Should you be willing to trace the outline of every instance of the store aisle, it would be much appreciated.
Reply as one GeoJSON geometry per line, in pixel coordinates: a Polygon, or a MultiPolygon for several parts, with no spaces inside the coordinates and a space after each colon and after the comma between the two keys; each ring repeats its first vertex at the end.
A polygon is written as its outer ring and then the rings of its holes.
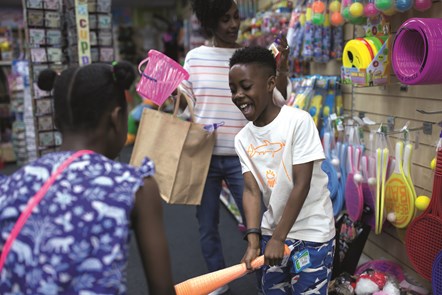
{"type": "MultiPolygon", "coordinates": [[[[193,277],[206,273],[205,265],[199,247],[199,236],[198,232],[194,206],[174,205],[170,205],[164,204],[164,216],[166,223],[166,229],[169,242],[169,247],[171,255],[174,281],[178,283],[193,277]]],[[[244,252],[246,246],[246,242],[242,240],[242,235],[238,230],[236,226],[236,222],[225,207],[223,205],[221,211],[220,229],[222,237],[224,252],[227,265],[230,266],[239,262],[244,252]]],[[[144,295],[149,293],[146,290],[146,283],[143,274],[135,239],[132,238],[128,271],[128,295],[144,295]]],[[[249,274],[229,284],[230,288],[230,292],[225,294],[246,295],[253,295],[257,294],[255,290],[255,274],[249,274]]]]}
{"type": "MultiPolygon", "coordinates": [[[[198,224],[195,216],[196,206],[174,205],[163,203],[164,217],[172,263],[174,283],[178,283],[207,272],[200,249],[199,242],[198,224]]],[[[222,240],[225,258],[227,266],[238,264],[243,255],[247,245],[237,227],[237,222],[227,209],[221,204],[220,224],[219,227],[222,240]]],[[[148,294],[142,266],[140,261],[139,254],[134,236],[132,236],[128,269],[128,295],[144,295],[148,294]]],[[[255,274],[249,274],[229,284],[230,290],[227,294],[234,295],[256,295],[255,282],[255,274]]],[[[123,151],[120,157],[120,161],[124,162],[128,162],[130,158],[131,148],[127,146],[123,151]]]]}

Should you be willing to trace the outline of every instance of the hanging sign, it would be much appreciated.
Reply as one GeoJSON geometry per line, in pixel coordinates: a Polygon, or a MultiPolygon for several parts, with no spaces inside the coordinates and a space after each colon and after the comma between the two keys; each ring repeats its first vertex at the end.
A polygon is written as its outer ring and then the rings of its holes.
{"type": "Polygon", "coordinates": [[[89,33],[89,25],[88,8],[88,4],[87,0],[75,0],[75,8],[77,29],[78,49],[78,61],[80,66],[90,64],[91,62],[90,42],[89,33]]]}

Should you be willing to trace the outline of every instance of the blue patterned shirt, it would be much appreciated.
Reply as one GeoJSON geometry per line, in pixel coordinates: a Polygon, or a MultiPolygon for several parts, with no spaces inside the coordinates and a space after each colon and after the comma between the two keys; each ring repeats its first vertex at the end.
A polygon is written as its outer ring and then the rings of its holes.
{"type": "MultiPolygon", "coordinates": [[[[86,154],[75,160],[60,175],[39,204],[35,208],[16,239],[13,243],[0,276],[0,294],[6,295],[31,294],[79,294],[83,295],[96,294],[126,294],[126,271],[130,233],[130,218],[135,199],[135,194],[143,182],[144,178],[154,174],[154,164],[146,158],[139,168],[113,161],[99,154],[86,154]]],[[[0,179],[0,251],[9,234],[28,201],[64,160],[70,156],[73,152],[59,152],[49,154],[22,168],[7,178],[0,179]]]]}

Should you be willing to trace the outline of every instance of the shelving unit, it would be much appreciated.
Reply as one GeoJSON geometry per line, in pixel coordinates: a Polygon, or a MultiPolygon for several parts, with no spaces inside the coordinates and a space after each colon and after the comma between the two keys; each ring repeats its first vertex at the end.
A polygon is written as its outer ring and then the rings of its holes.
{"type": "Polygon", "coordinates": [[[20,23],[14,24],[10,23],[7,25],[0,25],[0,42],[9,42],[9,50],[0,55],[1,58],[8,58],[5,60],[0,60],[0,165],[8,164],[17,162],[17,151],[14,145],[14,137],[15,139],[14,128],[17,117],[16,111],[20,104],[19,102],[20,96],[11,85],[14,79],[12,75],[13,69],[13,59],[19,58],[23,51],[22,45],[24,41],[23,37],[24,35],[23,30],[20,23]]]}
{"type": "Polygon", "coordinates": [[[7,162],[15,162],[15,156],[12,150],[11,136],[12,128],[12,123],[13,119],[10,107],[11,97],[10,99],[7,77],[10,65],[6,62],[2,62],[0,65],[0,150],[0,160],[2,163],[7,162]]]}
{"type": "MultiPolygon", "coordinates": [[[[3,99],[0,87],[0,110],[1,132],[8,131],[8,152],[0,151],[0,162],[3,154],[16,154],[18,166],[50,152],[56,151],[61,144],[61,134],[56,128],[54,122],[52,93],[40,90],[36,84],[39,73],[43,70],[49,68],[60,72],[68,66],[82,65],[94,62],[104,62],[111,63],[115,58],[114,44],[112,28],[111,0],[22,0],[22,14],[20,22],[15,29],[0,26],[0,42],[2,42],[2,34],[11,40],[12,50],[8,55],[8,60],[1,60],[0,54],[0,70],[7,72],[4,79],[5,84],[14,84],[14,87],[9,87],[7,98],[3,99]],[[79,44],[78,38],[81,33],[85,33],[85,40],[89,52],[87,62],[80,62],[79,55],[79,44]],[[86,32],[79,32],[80,28],[79,15],[80,10],[85,13],[88,26],[86,32]],[[12,145],[14,152],[10,153],[12,145]]],[[[0,141],[3,147],[2,136],[5,140],[5,135],[1,134],[0,141]]]]}

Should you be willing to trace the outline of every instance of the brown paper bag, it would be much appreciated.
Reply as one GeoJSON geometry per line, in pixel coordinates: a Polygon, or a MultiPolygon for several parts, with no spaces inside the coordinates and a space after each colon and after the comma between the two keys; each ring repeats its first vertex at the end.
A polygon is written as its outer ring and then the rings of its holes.
{"type": "MultiPolygon", "coordinates": [[[[158,184],[162,198],[168,203],[175,204],[200,205],[203,191],[209,167],[216,136],[215,131],[211,132],[205,130],[203,125],[183,120],[177,117],[178,107],[177,101],[172,114],[145,108],[141,118],[131,158],[130,164],[138,166],[144,157],[148,157],[154,161],[156,170],[155,177],[158,184]]],[[[186,96],[192,119],[193,113],[192,102],[186,96]]]]}

